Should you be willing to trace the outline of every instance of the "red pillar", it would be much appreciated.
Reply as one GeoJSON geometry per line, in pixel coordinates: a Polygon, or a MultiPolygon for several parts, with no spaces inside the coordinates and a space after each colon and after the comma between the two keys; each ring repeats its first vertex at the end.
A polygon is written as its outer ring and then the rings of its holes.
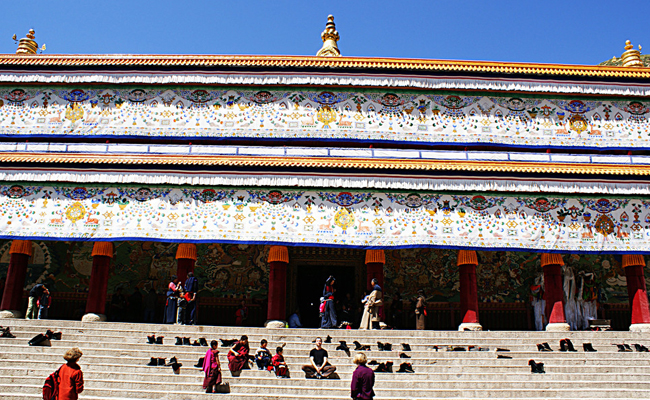
{"type": "Polygon", "coordinates": [[[287,268],[289,259],[287,246],[271,246],[269,253],[268,260],[270,268],[267,313],[267,320],[286,320],[286,296],[287,268]]]}
{"type": "Polygon", "coordinates": [[[570,329],[566,321],[564,310],[564,300],[562,268],[564,264],[561,254],[554,254],[544,253],[541,257],[541,263],[544,274],[544,283],[545,287],[544,298],[546,302],[545,314],[549,322],[547,326],[546,330],[554,330],[567,331],[570,329]]]}
{"type": "Polygon", "coordinates": [[[458,254],[457,264],[460,274],[460,308],[462,320],[459,330],[482,330],[478,316],[478,296],[477,291],[476,268],[478,264],[477,256],[475,251],[460,250],[458,254]]]}
{"type": "Polygon", "coordinates": [[[112,242],[95,242],[92,253],[93,261],[86,307],[85,314],[95,314],[101,316],[105,316],[105,311],[107,296],[107,289],[110,265],[110,261],[114,254],[114,247],[112,242]]]}
{"type": "MultiPolygon", "coordinates": [[[[629,302],[631,309],[631,325],[630,330],[640,330],[641,326],[650,324],[650,310],[646,288],[646,283],[644,275],[644,271],[645,261],[642,255],[623,255],[622,265],[625,270],[627,282],[628,296],[629,302]]],[[[650,325],[644,328],[643,330],[649,329],[650,325]]]]}
{"type": "MultiPolygon", "coordinates": [[[[366,250],[366,254],[365,261],[367,274],[367,288],[371,288],[371,283],[372,279],[377,279],[379,285],[385,293],[384,282],[384,274],[385,254],[384,250],[374,250],[366,250]]],[[[379,314],[381,319],[385,321],[384,311],[384,307],[379,307],[379,314]]]]}
{"type": "Polygon", "coordinates": [[[180,282],[184,285],[187,277],[187,274],[194,271],[194,268],[197,257],[197,249],[195,244],[191,243],[181,243],[178,247],[176,255],[177,263],[177,272],[176,274],[180,282]]]}
{"type": "Polygon", "coordinates": [[[10,260],[8,268],[4,292],[2,297],[2,301],[0,305],[0,309],[13,312],[14,317],[21,316],[23,289],[24,291],[27,268],[29,259],[32,254],[32,243],[28,240],[13,240],[10,249],[10,260]]]}

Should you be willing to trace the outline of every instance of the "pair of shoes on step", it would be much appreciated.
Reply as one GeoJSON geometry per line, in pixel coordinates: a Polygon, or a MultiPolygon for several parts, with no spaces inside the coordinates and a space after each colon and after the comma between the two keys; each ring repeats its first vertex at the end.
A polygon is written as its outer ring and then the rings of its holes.
{"type": "Polygon", "coordinates": [[[207,340],[204,338],[200,338],[192,343],[189,337],[176,337],[176,341],[175,345],[181,345],[202,346],[208,346],[207,340]]]}
{"type": "MultiPolygon", "coordinates": [[[[332,337],[329,335],[327,335],[326,339],[322,342],[325,343],[332,343],[332,337]]],[[[312,343],[315,343],[316,341],[316,339],[312,340],[312,343]]]]}
{"type": "Polygon", "coordinates": [[[553,351],[550,346],[547,342],[543,342],[545,343],[538,344],[536,345],[539,352],[551,352],[553,351]]]}
{"type": "Polygon", "coordinates": [[[0,337],[7,338],[16,338],[16,336],[11,333],[10,327],[8,327],[4,328],[0,327],[0,337]]]}
{"type": "Polygon", "coordinates": [[[568,339],[564,339],[560,340],[560,351],[563,352],[569,351],[570,352],[577,352],[577,351],[574,347],[571,341],[567,338],[568,339]]]}
{"type": "Polygon", "coordinates": [[[618,348],[618,352],[631,352],[633,351],[629,345],[627,344],[616,344],[616,345],[618,348]]]}
{"type": "Polygon", "coordinates": [[[47,346],[47,347],[51,346],[51,340],[61,340],[62,334],[61,332],[54,332],[48,329],[45,334],[39,334],[32,338],[28,343],[31,346],[47,346]]]}
{"type": "Polygon", "coordinates": [[[238,341],[238,339],[220,339],[222,338],[218,339],[221,341],[221,347],[231,347],[235,345],[238,341]]]}
{"type": "Polygon", "coordinates": [[[392,366],[393,368],[393,363],[392,361],[388,361],[384,363],[378,363],[377,366],[374,370],[374,372],[388,373],[392,373],[393,371],[392,366]]]}
{"type": "Polygon", "coordinates": [[[355,340],[354,342],[353,340],[353,344],[355,344],[355,351],[370,351],[371,349],[372,348],[368,345],[363,345],[359,342],[355,340]]]}
{"type": "Polygon", "coordinates": [[[387,342],[385,343],[379,342],[378,340],[377,344],[380,351],[392,351],[392,344],[387,342]]]}
{"type": "Polygon", "coordinates": [[[179,374],[180,372],[180,367],[184,364],[182,364],[178,362],[176,357],[172,357],[169,362],[164,365],[167,366],[171,366],[173,371],[175,374],[179,374]]]}
{"type": "Polygon", "coordinates": [[[528,364],[531,368],[531,373],[545,373],[544,367],[544,363],[538,363],[531,359],[528,364]]]}
{"type": "Polygon", "coordinates": [[[148,345],[149,344],[163,344],[163,340],[164,336],[160,336],[156,337],[156,336],[152,334],[153,335],[147,336],[148,345]]]}
{"type": "Polygon", "coordinates": [[[149,366],[164,366],[166,365],[165,358],[159,358],[151,357],[150,362],[146,365],[149,366]]]}
{"type": "Polygon", "coordinates": [[[399,373],[413,373],[415,372],[412,367],[412,364],[407,362],[405,362],[400,364],[400,368],[396,371],[399,373]]]}

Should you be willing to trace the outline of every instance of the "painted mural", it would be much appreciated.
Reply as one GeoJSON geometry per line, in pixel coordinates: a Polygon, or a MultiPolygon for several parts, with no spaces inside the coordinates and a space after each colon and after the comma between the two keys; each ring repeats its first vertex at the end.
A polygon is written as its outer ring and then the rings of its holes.
{"type": "Polygon", "coordinates": [[[480,143],[554,147],[605,147],[650,148],[649,106],[647,102],[636,100],[608,100],[544,97],[471,96],[460,93],[352,92],[264,90],[221,87],[170,88],[148,87],[111,88],[46,86],[42,87],[17,87],[0,91],[0,137],[40,137],[65,136],[96,137],[271,138],[290,139],[294,138],[442,143],[480,143]]]}
{"type": "MultiPolygon", "coordinates": [[[[261,245],[231,244],[198,244],[197,248],[198,256],[195,272],[200,284],[201,297],[250,298],[263,299],[267,297],[269,270],[267,260],[269,247],[261,245]]],[[[413,297],[420,288],[425,289],[428,300],[438,302],[459,302],[459,280],[455,250],[441,249],[411,248],[386,250],[385,289],[388,295],[399,292],[405,300],[413,297]]],[[[135,288],[144,289],[155,288],[158,293],[164,293],[170,276],[176,271],[176,244],[153,242],[115,241],[116,256],[113,260],[109,278],[108,293],[114,293],[117,288],[122,288],[124,293],[131,293],[135,288]]],[[[542,272],[539,253],[494,251],[478,251],[477,279],[479,302],[529,302],[531,286],[537,283],[542,272]]],[[[87,293],[92,265],[92,242],[33,241],[34,252],[28,272],[26,290],[36,283],[45,283],[58,293],[87,293]]],[[[576,278],[592,273],[599,301],[603,303],[624,303],[628,301],[625,275],[619,255],[585,254],[564,254],[566,267],[571,267],[576,278]]],[[[9,261],[9,240],[0,241],[0,279],[4,279],[9,261]]],[[[650,288],[650,268],[646,268],[646,280],[650,288]]]]}

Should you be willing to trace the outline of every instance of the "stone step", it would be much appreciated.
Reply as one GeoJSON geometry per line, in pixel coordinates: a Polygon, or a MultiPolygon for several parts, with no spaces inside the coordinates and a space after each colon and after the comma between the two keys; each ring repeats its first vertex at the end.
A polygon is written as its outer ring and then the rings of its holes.
{"type": "MultiPolygon", "coordinates": [[[[289,380],[284,381],[288,383],[282,387],[264,386],[264,394],[261,394],[259,388],[230,382],[231,392],[238,393],[237,400],[243,394],[253,394],[262,399],[266,399],[270,395],[280,399],[288,391],[295,395],[312,396],[316,393],[321,393],[329,399],[336,398],[349,398],[349,389],[343,389],[329,388],[329,380],[312,380],[314,386],[310,387],[291,386],[289,380]]],[[[442,389],[412,390],[403,387],[395,389],[382,389],[381,397],[393,399],[402,398],[455,398],[459,397],[472,398],[479,398],[485,395],[485,390],[479,389],[464,389],[460,390],[442,389]]],[[[594,398],[595,391],[578,388],[568,388],[564,389],[547,389],[543,390],[527,389],[495,389],[490,391],[491,396],[512,399],[529,398],[543,398],[569,396],[576,398],[594,398]]],[[[120,390],[119,396],[128,398],[149,399],[160,399],[185,398],[188,393],[201,390],[200,384],[181,386],[182,390],[161,390],[157,385],[140,390],[136,389],[126,389],[120,390]]],[[[598,389],[598,397],[610,397],[630,399],[637,399],[650,398],[650,389],[598,389]]],[[[0,392],[17,394],[22,393],[33,393],[41,389],[41,385],[21,385],[1,383],[0,392]]],[[[114,390],[87,384],[83,394],[90,396],[107,396],[114,390]]],[[[191,394],[194,399],[210,398],[208,394],[191,394]]]]}

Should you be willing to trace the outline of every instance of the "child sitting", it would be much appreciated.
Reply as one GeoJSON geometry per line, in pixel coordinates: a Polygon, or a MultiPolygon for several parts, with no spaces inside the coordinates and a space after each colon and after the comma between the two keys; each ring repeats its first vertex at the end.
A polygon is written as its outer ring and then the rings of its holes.
{"type": "Polygon", "coordinates": [[[266,339],[262,339],[260,346],[257,350],[255,354],[255,361],[257,365],[259,370],[268,369],[266,370],[271,370],[271,354],[267,347],[268,343],[266,339]]]}
{"type": "Polygon", "coordinates": [[[289,378],[289,372],[287,364],[284,360],[283,353],[283,347],[276,347],[276,355],[273,356],[272,361],[273,366],[275,371],[276,377],[281,378],[289,378]]]}

